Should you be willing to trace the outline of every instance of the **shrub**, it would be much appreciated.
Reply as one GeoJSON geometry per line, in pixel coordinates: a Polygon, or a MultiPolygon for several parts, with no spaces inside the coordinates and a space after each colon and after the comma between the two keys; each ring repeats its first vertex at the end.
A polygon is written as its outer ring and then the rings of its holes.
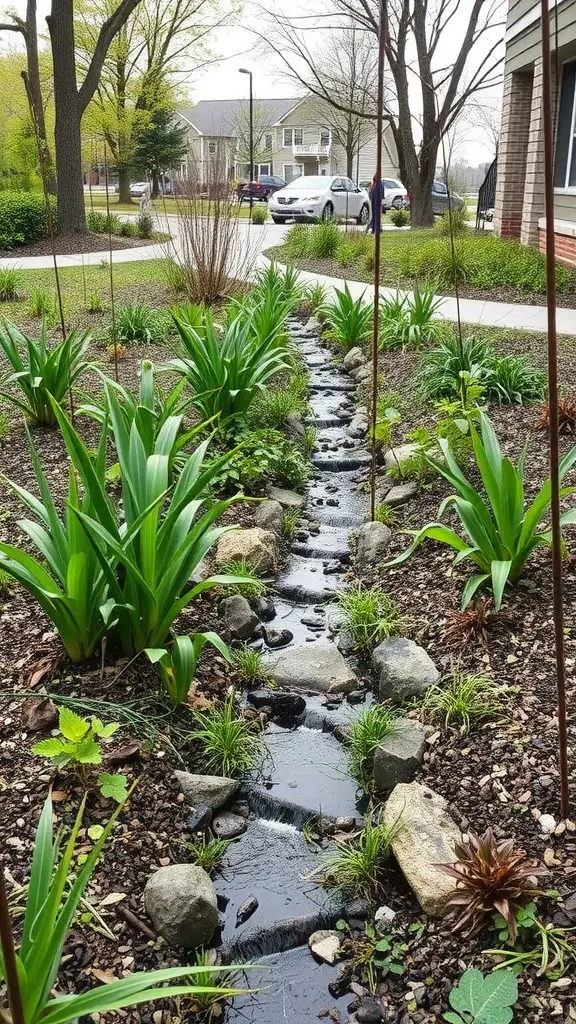
{"type": "Polygon", "coordinates": [[[11,403],[21,409],[32,423],[52,426],[56,421],[50,396],[58,402],[62,402],[69,390],[91,365],[83,358],[91,342],[90,332],[71,331],[67,337],[50,348],[47,341],[46,323],[43,323],[38,339],[23,335],[11,322],[5,321],[3,330],[0,329],[0,346],[11,367],[11,372],[3,378],[1,394],[11,403]]]}
{"type": "Polygon", "coordinates": [[[228,464],[218,479],[218,485],[225,489],[236,491],[239,485],[249,494],[256,494],[262,491],[268,483],[272,483],[302,492],[307,484],[311,470],[310,464],[306,456],[299,446],[285,437],[282,433],[272,430],[263,430],[249,432],[243,436],[241,445],[231,456],[228,464]]]}
{"type": "Polygon", "coordinates": [[[211,632],[175,637],[170,648],[147,649],[146,653],[150,661],[158,666],[163,685],[173,706],[177,706],[186,702],[196,675],[197,665],[204,646],[209,642],[226,660],[231,661],[231,655],[228,647],[217,633],[211,632]]]}
{"type": "Polygon", "coordinates": [[[288,231],[285,238],[285,246],[287,254],[290,259],[295,259],[305,257],[309,254],[310,241],[312,234],[312,229],[308,225],[300,224],[294,224],[288,231]]]}
{"type": "Polygon", "coordinates": [[[410,213],[407,209],[403,208],[391,210],[389,217],[394,226],[400,228],[409,225],[411,220],[410,213]]]}
{"type": "Polygon", "coordinates": [[[8,268],[0,269],[0,302],[10,302],[18,300],[19,297],[18,288],[19,273],[13,266],[8,268]]]}
{"type": "Polygon", "coordinates": [[[456,880],[456,892],[445,903],[454,930],[469,935],[478,932],[490,922],[495,911],[501,914],[508,926],[511,944],[515,941],[517,930],[516,915],[521,908],[531,901],[537,892],[537,878],[547,873],[536,861],[527,857],[524,851],[514,851],[514,840],[497,841],[489,828],[481,838],[468,831],[468,841],[456,844],[455,849],[457,859],[454,864],[440,864],[436,866],[456,880]]]}
{"type": "MultiPolygon", "coordinates": [[[[412,546],[387,565],[399,564],[407,559],[421,542],[428,537],[456,549],[458,564],[468,558],[482,570],[467,582],[462,596],[462,610],[469,604],[479,587],[487,583],[492,589],[496,611],[501,607],[505,585],[517,581],[533,551],[551,541],[550,531],[538,529],[542,520],[548,513],[551,501],[551,486],[548,478],[530,505],[526,506],[523,481],[525,460],[523,455],[518,466],[503,456],[493,427],[486,414],[480,413],[481,436],[471,422],[470,429],[476,465],[486,493],[477,491],[464,475],[455,459],[446,440],[440,439],[439,443],[444,457],[443,461],[427,460],[457,491],[445,499],[440,508],[439,516],[449,507],[453,507],[459,518],[466,539],[440,522],[429,523],[415,535],[412,546]]],[[[576,461],[576,446],[560,462],[559,477],[560,483],[576,461]]],[[[570,510],[562,514],[561,524],[576,523],[576,510],[570,510]]],[[[561,491],[562,498],[571,492],[568,487],[561,491]]]]}
{"type": "Polygon", "coordinates": [[[122,232],[123,222],[118,215],[111,213],[110,214],[95,210],[89,210],[87,213],[87,228],[94,233],[109,234],[121,236],[122,232]]]}
{"type": "Polygon", "coordinates": [[[220,423],[235,418],[244,417],[252,402],[278,373],[289,369],[287,345],[280,342],[276,334],[258,338],[254,335],[252,317],[239,314],[227,326],[220,339],[212,322],[207,323],[202,335],[176,314],[174,318],[184,356],[170,362],[169,366],[185,377],[193,392],[193,403],[207,420],[218,416],[220,423]]]}
{"type": "Polygon", "coordinates": [[[461,343],[457,334],[450,334],[440,341],[438,347],[424,354],[417,377],[418,385],[423,398],[430,400],[457,395],[466,389],[466,378],[481,385],[486,397],[502,402],[519,403],[540,399],[544,396],[547,385],[547,374],[531,366],[524,357],[512,356],[497,357],[489,343],[483,339],[472,336],[464,337],[461,343]]]}
{"type": "Polygon", "coordinates": [[[401,297],[399,293],[381,303],[379,342],[383,348],[405,347],[409,346],[418,347],[438,337],[445,330],[444,325],[433,320],[444,299],[435,297],[435,289],[433,285],[421,286],[417,283],[412,294],[401,297]]]}
{"type": "MultiPolygon", "coordinates": [[[[11,248],[21,245],[31,243],[46,236],[48,232],[48,219],[44,196],[38,193],[10,191],[0,191],[0,247],[11,248]]],[[[54,197],[50,197],[53,223],[57,228],[57,219],[56,202],[54,197]]]]}
{"type": "MultiPolygon", "coordinates": [[[[114,827],[122,808],[120,804],[82,860],[78,844],[86,800],[82,802],[69,836],[64,844],[61,834],[53,836],[53,805],[51,795],[45,802],[37,828],[28,884],[26,888],[21,940],[16,952],[16,968],[21,999],[26,1011],[26,1024],[43,1020],[71,1024],[94,1013],[113,1015],[124,1007],[184,995],[193,997],[198,987],[203,996],[207,993],[208,974],[217,975],[218,968],[203,967],[201,971],[190,965],[131,974],[127,977],[101,985],[79,995],[67,992],[63,995],[54,996],[64,948],[77,915],[80,904],[100,857],[102,850],[114,827]],[[164,983],[178,980],[178,985],[166,987],[164,983]]],[[[233,995],[235,990],[213,987],[214,995],[233,995]]],[[[0,977],[6,982],[6,972],[2,963],[0,977]]],[[[86,839],[82,843],[82,850],[86,851],[86,839]]]]}
{"type": "Polygon", "coordinates": [[[357,649],[364,653],[370,653],[378,644],[398,630],[402,621],[396,602],[385,593],[381,588],[364,586],[361,582],[357,582],[337,594],[337,603],[343,614],[341,629],[352,638],[357,649]]]}
{"type": "Polygon", "coordinates": [[[306,256],[316,259],[329,258],[333,257],[342,241],[342,234],[337,224],[332,221],[327,221],[309,228],[308,245],[306,256]]]}
{"type": "Polygon", "coordinates": [[[257,725],[240,714],[236,708],[234,694],[230,693],[222,704],[206,712],[196,712],[194,717],[198,726],[191,734],[191,738],[197,740],[200,745],[207,772],[230,777],[248,772],[265,753],[265,746],[257,725]]]}
{"type": "Polygon", "coordinates": [[[136,234],[139,239],[150,239],[153,237],[154,229],[154,224],[152,216],[148,213],[144,212],[140,212],[136,220],[136,234]]]}
{"type": "Polygon", "coordinates": [[[115,327],[117,340],[122,344],[144,344],[164,339],[168,331],[168,320],[156,310],[143,303],[137,302],[120,306],[116,311],[115,327]]]}
{"type": "Polygon", "coordinates": [[[133,238],[137,237],[137,231],[136,226],[130,219],[125,221],[121,221],[119,231],[120,237],[128,237],[133,238]]]}
{"type": "Polygon", "coordinates": [[[259,225],[263,225],[268,218],[268,210],[266,204],[262,204],[253,208],[251,217],[253,224],[259,225]]]}
{"type": "Polygon", "coordinates": [[[336,302],[329,307],[328,320],[330,327],[326,335],[336,341],[344,353],[366,341],[370,337],[373,323],[373,308],[371,304],[364,302],[364,293],[356,301],[352,298],[347,282],[343,291],[335,288],[336,302]]]}

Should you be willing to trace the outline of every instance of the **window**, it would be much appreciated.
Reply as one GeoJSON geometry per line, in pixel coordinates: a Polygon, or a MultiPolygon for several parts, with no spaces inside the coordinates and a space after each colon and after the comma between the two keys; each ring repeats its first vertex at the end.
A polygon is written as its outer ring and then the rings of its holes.
{"type": "Polygon", "coordinates": [[[284,175],[284,179],[287,184],[294,180],[298,177],[302,175],[302,165],[298,164],[284,164],[283,167],[284,175]]]}
{"type": "Polygon", "coordinates": [[[283,148],[290,148],[293,143],[293,129],[289,128],[283,128],[283,148]]]}
{"type": "Polygon", "coordinates": [[[320,137],[319,141],[321,146],[326,146],[326,147],[330,146],[330,140],[331,142],[330,136],[331,134],[329,129],[320,129],[320,137]]]}
{"type": "Polygon", "coordinates": [[[303,130],[295,128],[294,131],[294,145],[303,145],[303,130]]]}
{"type": "Polygon", "coordinates": [[[290,148],[294,145],[302,145],[303,141],[303,129],[297,128],[283,128],[283,144],[284,148],[290,148]]]}
{"type": "Polygon", "coordinates": [[[257,175],[261,175],[270,176],[270,163],[261,163],[257,164],[255,168],[257,175]]]}
{"type": "Polygon", "coordinates": [[[214,142],[209,142],[208,149],[210,155],[215,155],[216,153],[216,143],[214,142]]]}
{"type": "Polygon", "coordinates": [[[433,184],[432,191],[437,194],[446,195],[449,193],[445,184],[441,182],[434,181],[433,184]]]}
{"type": "Polygon", "coordinates": [[[576,148],[575,144],[576,126],[576,111],[575,107],[576,97],[576,61],[572,61],[563,65],[562,84],[557,126],[554,183],[554,188],[565,189],[576,189],[576,148]]]}
{"type": "Polygon", "coordinates": [[[266,133],[264,136],[264,148],[266,152],[270,152],[273,147],[273,137],[272,133],[266,133]]]}

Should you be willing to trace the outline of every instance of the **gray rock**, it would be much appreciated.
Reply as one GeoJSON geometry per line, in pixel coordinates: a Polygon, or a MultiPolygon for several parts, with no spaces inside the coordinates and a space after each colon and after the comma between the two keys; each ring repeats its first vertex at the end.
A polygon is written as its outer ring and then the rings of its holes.
{"type": "Polygon", "coordinates": [[[257,708],[270,707],[274,716],[283,718],[288,717],[297,716],[303,713],[306,707],[306,700],[299,694],[273,689],[260,688],[247,694],[247,701],[253,706],[257,708]]]}
{"type": "Polygon", "coordinates": [[[237,927],[251,917],[259,907],[259,903],[258,898],[254,895],[249,896],[237,910],[236,919],[236,925],[237,927]]]}
{"type": "Polygon", "coordinates": [[[268,647],[275,649],[278,649],[287,646],[293,640],[293,633],[288,629],[279,630],[268,628],[264,628],[264,639],[268,647]]]}
{"type": "Polygon", "coordinates": [[[210,942],[218,925],[217,897],[212,881],[204,870],[192,864],[176,864],[160,868],[149,878],[144,891],[145,908],[154,925],[155,930],[173,946],[191,949],[206,945],[210,942]]]}
{"type": "Polygon", "coordinates": [[[290,490],[281,488],[274,486],[268,487],[268,494],[271,499],[279,502],[282,507],[290,509],[295,508],[302,508],[305,499],[304,496],[290,490]]]}
{"type": "Polygon", "coordinates": [[[418,485],[416,481],[408,481],[408,482],[391,487],[388,491],[382,498],[383,502],[393,508],[402,506],[408,502],[413,497],[418,493],[418,485]]]}
{"type": "Polygon", "coordinates": [[[319,640],[305,647],[289,648],[276,654],[266,654],[263,658],[263,667],[279,686],[311,689],[327,693],[345,693],[358,688],[358,679],[334,644],[329,641],[319,640]]]}
{"type": "Polygon", "coordinates": [[[244,596],[236,594],[222,600],[218,608],[233,639],[246,640],[251,637],[259,624],[258,617],[244,596]]]}
{"type": "Polygon", "coordinates": [[[397,724],[397,730],[383,739],[378,746],[374,754],[373,771],[374,783],[377,790],[381,792],[390,791],[399,783],[411,782],[415,776],[423,760],[426,738],[425,730],[420,724],[410,719],[401,719],[397,724]]]}
{"type": "Polygon", "coordinates": [[[382,642],[372,653],[372,666],[377,678],[380,699],[385,700],[389,699],[399,701],[424,694],[430,687],[438,682],[440,673],[424,649],[411,640],[400,637],[390,637],[382,642]]]}
{"type": "Polygon", "coordinates": [[[284,511],[281,504],[277,501],[270,499],[266,499],[257,506],[254,519],[255,525],[265,530],[269,530],[280,535],[283,533],[284,511]]]}
{"type": "Polygon", "coordinates": [[[375,928],[378,934],[382,936],[388,934],[394,926],[394,922],[397,916],[395,911],[391,908],[385,905],[383,905],[377,909],[374,916],[375,928]]]}
{"type": "Polygon", "coordinates": [[[212,809],[216,810],[223,806],[234,794],[238,788],[239,784],[238,780],[217,776],[194,774],[179,770],[176,770],[174,774],[187,801],[194,806],[204,803],[212,809]]]}
{"type": "Polygon", "coordinates": [[[342,362],[342,367],[347,371],[349,371],[360,366],[364,361],[365,357],[361,348],[357,346],[349,350],[342,362]]]}
{"type": "Polygon", "coordinates": [[[356,1021],[360,1024],[379,1024],[383,1020],[382,1013],[382,1008],[380,1002],[371,996],[364,996],[361,1003],[356,1012],[356,1021]]]}
{"type": "Polygon", "coordinates": [[[248,529],[232,529],[220,537],[217,545],[215,557],[216,565],[220,567],[233,560],[245,559],[256,570],[267,572],[275,568],[278,558],[278,536],[270,530],[265,530],[259,527],[248,529]]]}
{"type": "Polygon", "coordinates": [[[212,809],[207,805],[203,803],[199,803],[191,812],[186,819],[187,826],[193,834],[205,831],[212,819],[212,809]]]}
{"type": "Polygon", "coordinates": [[[365,363],[352,373],[352,377],[353,376],[357,383],[361,383],[366,380],[370,379],[372,375],[372,368],[369,363],[365,363]]]}
{"type": "Polygon", "coordinates": [[[391,530],[384,524],[376,521],[363,524],[358,531],[357,536],[356,559],[360,564],[373,563],[379,561],[388,549],[391,539],[391,530]]]}
{"type": "Polygon", "coordinates": [[[270,621],[276,616],[276,608],[273,599],[269,597],[259,597],[255,603],[255,610],[261,621],[270,621]]]}
{"type": "Polygon", "coordinates": [[[336,818],[335,823],[336,829],[339,831],[349,832],[353,831],[356,827],[356,818],[349,816],[344,816],[336,818]]]}
{"type": "Polygon", "coordinates": [[[448,813],[446,800],[428,787],[415,782],[397,785],[386,802],[382,820],[389,827],[398,829],[392,843],[392,850],[398,864],[424,912],[432,916],[442,916],[445,910],[446,901],[456,887],[454,881],[437,867],[438,863],[452,863],[456,860],[455,845],[461,838],[460,831],[448,813]]]}
{"type": "Polygon", "coordinates": [[[388,449],[384,457],[384,468],[387,470],[395,468],[411,457],[417,452],[419,447],[417,444],[408,443],[388,449]]]}
{"type": "Polygon", "coordinates": [[[288,413],[285,419],[285,430],[288,437],[295,441],[301,440],[304,437],[306,430],[301,413],[295,411],[288,413]]]}
{"type": "Polygon", "coordinates": [[[215,817],[212,823],[212,829],[217,838],[225,840],[231,840],[245,833],[247,829],[247,821],[245,817],[229,812],[222,812],[215,817]]]}
{"type": "Polygon", "coordinates": [[[369,426],[368,418],[362,415],[357,413],[352,419],[347,429],[347,434],[352,438],[362,438],[367,434],[369,426]]]}
{"type": "Polygon", "coordinates": [[[334,964],[338,956],[341,945],[341,934],[336,931],[322,929],[314,932],[309,938],[308,941],[309,948],[314,956],[324,962],[330,964],[334,964]]]}

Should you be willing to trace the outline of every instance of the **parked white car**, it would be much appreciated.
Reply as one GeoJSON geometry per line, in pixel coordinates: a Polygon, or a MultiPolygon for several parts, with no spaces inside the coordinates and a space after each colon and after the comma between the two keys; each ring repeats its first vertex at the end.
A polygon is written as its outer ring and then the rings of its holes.
{"type": "Polygon", "coordinates": [[[355,219],[360,224],[367,224],[370,217],[370,207],[368,193],[359,187],[349,178],[342,176],[301,176],[273,194],[267,202],[271,216],[275,223],[283,223],[289,219],[312,221],[340,218],[355,219]]]}
{"type": "MultiPolygon", "coordinates": [[[[409,206],[409,198],[407,190],[403,183],[397,179],[382,178],[383,192],[383,197],[382,208],[386,211],[392,209],[400,209],[409,206]]],[[[361,181],[360,186],[368,189],[370,184],[369,180],[365,182],[361,181]]]]}

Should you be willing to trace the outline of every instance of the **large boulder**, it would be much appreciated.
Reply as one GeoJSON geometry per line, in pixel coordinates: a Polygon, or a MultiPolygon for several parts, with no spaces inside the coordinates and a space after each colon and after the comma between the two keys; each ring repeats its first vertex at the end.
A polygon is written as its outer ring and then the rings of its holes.
{"type": "Polygon", "coordinates": [[[347,428],[347,434],[352,438],[359,439],[365,437],[368,431],[369,425],[369,421],[367,413],[363,413],[358,409],[347,428]]]}
{"type": "Polygon", "coordinates": [[[305,500],[304,496],[294,491],[272,485],[268,489],[269,498],[279,503],[283,508],[287,509],[302,508],[305,500]]]}
{"type": "Polygon", "coordinates": [[[216,564],[220,567],[231,561],[244,559],[256,570],[263,572],[268,572],[274,569],[278,559],[278,539],[275,533],[258,527],[248,529],[241,529],[229,531],[220,537],[216,550],[216,564]]]}
{"type": "Polygon", "coordinates": [[[159,869],[149,878],[144,891],[144,901],[146,910],[154,925],[155,930],[172,946],[194,949],[209,944],[218,925],[217,898],[213,883],[205,870],[193,864],[173,864],[159,869]]]}
{"type": "Polygon", "coordinates": [[[391,530],[384,524],[376,521],[363,524],[358,531],[357,535],[356,558],[357,562],[361,564],[374,563],[380,561],[387,550],[391,540],[391,530]]]}
{"type": "Polygon", "coordinates": [[[384,468],[388,470],[396,468],[410,458],[414,456],[419,449],[418,444],[408,443],[396,447],[390,448],[386,453],[384,459],[384,468]]]}
{"type": "Polygon", "coordinates": [[[382,642],[372,653],[372,666],[377,679],[380,699],[399,701],[424,694],[430,687],[438,682],[440,673],[425,650],[410,639],[399,637],[390,637],[382,642]]]}
{"type": "Polygon", "coordinates": [[[386,802],[383,815],[383,823],[397,832],[392,842],[392,850],[400,868],[413,891],[424,913],[438,917],[442,916],[445,911],[446,902],[455,887],[454,881],[436,866],[445,863],[452,863],[456,861],[455,844],[461,840],[460,831],[448,813],[446,800],[428,787],[415,782],[397,785],[386,802]]]}
{"type": "Polygon", "coordinates": [[[358,679],[332,641],[317,641],[298,648],[289,648],[274,654],[270,653],[263,657],[263,667],[268,675],[281,687],[310,689],[326,693],[346,693],[358,689],[359,684],[358,679]]]}
{"type": "Polygon", "coordinates": [[[345,356],[342,362],[342,367],[348,372],[362,365],[365,359],[363,351],[360,347],[356,346],[349,350],[349,351],[345,356]]]}
{"type": "Polygon", "coordinates": [[[240,640],[247,640],[252,636],[259,624],[259,619],[246,598],[239,594],[235,594],[222,600],[219,607],[220,612],[232,638],[240,640]]]}
{"type": "Polygon", "coordinates": [[[373,762],[373,776],[376,789],[381,792],[390,791],[399,783],[411,782],[423,761],[426,735],[423,726],[411,719],[402,719],[397,722],[395,731],[383,739],[376,749],[373,762]]]}
{"type": "Polygon", "coordinates": [[[269,499],[262,502],[257,506],[254,519],[256,526],[269,531],[279,534],[283,534],[284,515],[284,511],[281,504],[277,501],[269,499]]]}
{"type": "Polygon", "coordinates": [[[239,784],[238,780],[225,777],[195,774],[177,769],[174,773],[185,799],[194,806],[206,805],[213,810],[219,809],[232,797],[238,788],[239,784]]]}

